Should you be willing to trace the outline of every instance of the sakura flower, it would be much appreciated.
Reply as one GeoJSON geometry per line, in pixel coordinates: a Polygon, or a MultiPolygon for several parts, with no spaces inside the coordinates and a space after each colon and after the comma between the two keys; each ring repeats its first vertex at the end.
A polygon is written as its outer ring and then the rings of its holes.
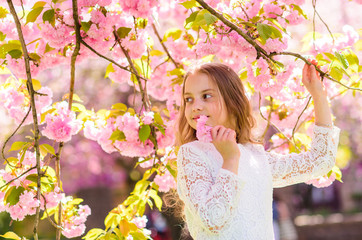
{"type": "Polygon", "coordinates": [[[136,217],[131,221],[135,224],[136,224],[137,227],[141,229],[146,227],[146,225],[148,221],[147,217],[145,215],[141,217],[136,217]]]}
{"type": "Polygon", "coordinates": [[[329,176],[331,177],[323,176],[316,179],[310,180],[304,183],[308,184],[312,184],[314,187],[321,188],[327,187],[329,186],[333,183],[336,178],[336,177],[335,173],[333,173],[329,176]]]}
{"type": "Polygon", "coordinates": [[[154,177],[154,181],[159,187],[159,191],[162,192],[167,192],[172,188],[176,188],[176,184],[175,180],[171,174],[170,175],[169,171],[167,171],[162,175],[156,175],[155,179],[154,177]]]}
{"type": "Polygon", "coordinates": [[[203,115],[201,115],[197,121],[197,127],[196,136],[199,141],[204,142],[211,142],[212,140],[211,131],[212,127],[205,125],[208,118],[207,116],[203,115]]]}

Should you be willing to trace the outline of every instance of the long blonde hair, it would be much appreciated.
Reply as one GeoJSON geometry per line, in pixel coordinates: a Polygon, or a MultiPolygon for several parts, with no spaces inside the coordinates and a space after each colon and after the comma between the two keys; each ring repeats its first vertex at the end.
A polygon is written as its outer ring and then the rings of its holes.
{"type": "Polygon", "coordinates": [[[179,146],[192,141],[197,140],[196,135],[196,131],[189,125],[185,116],[185,100],[184,102],[185,83],[187,79],[191,74],[200,73],[204,73],[215,82],[224,101],[229,115],[233,114],[236,119],[236,128],[237,142],[242,144],[247,143],[258,143],[253,138],[252,133],[252,129],[255,125],[256,121],[252,115],[252,108],[246,95],[244,87],[239,77],[231,68],[224,64],[218,63],[208,63],[197,67],[190,71],[186,74],[183,83],[181,104],[178,118],[176,126],[176,145],[179,146]]]}

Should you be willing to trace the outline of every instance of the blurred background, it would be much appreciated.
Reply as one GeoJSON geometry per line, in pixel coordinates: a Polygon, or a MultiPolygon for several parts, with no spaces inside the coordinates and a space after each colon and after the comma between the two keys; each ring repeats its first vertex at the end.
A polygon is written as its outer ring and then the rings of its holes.
{"type": "MultiPolygon", "coordinates": [[[[342,169],[343,177],[343,183],[336,181],[330,186],[326,188],[318,188],[305,184],[301,184],[274,190],[275,216],[278,222],[277,239],[291,240],[322,239],[334,240],[343,239],[362,239],[362,98],[361,93],[350,93],[341,98],[333,99],[332,103],[333,112],[336,117],[335,123],[341,130],[337,161],[338,166],[342,169]]],[[[71,142],[65,144],[62,154],[62,175],[63,187],[65,192],[84,199],[84,204],[88,204],[92,210],[92,215],[87,218],[87,230],[97,227],[104,228],[103,222],[108,212],[124,200],[132,190],[135,184],[141,177],[144,170],[140,167],[134,168],[137,159],[123,157],[116,153],[112,154],[106,154],[96,142],[84,138],[82,133],[72,138],[71,142]]],[[[87,108],[96,110],[109,107],[112,103],[121,102],[131,105],[139,103],[139,97],[129,85],[112,83],[109,79],[104,78],[108,63],[102,60],[89,60],[81,62],[77,69],[76,93],[82,98],[84,104],[87,108]]],[[[362,20],[362,5],[346,1],[335,0],[331,1],[321,0],[317,5],[320,15],[329,26],[332,32],[342,32],[343,25],[350,25],[358,29],[362,20]]],[[[180,239],[181,232],[184,227],[182,222],[172,208],[168,208],[163,212],[147,210],[147,228],[151,230],[153,239],[180,239]]],[[[51,79],[67,79],[70,74],[68,67],[45,70],[38,78],[51,88],[61,90],[54,93],[53,101],[59,101],[68,90],[68,81],[51,81],[51,79]]],[[[31,237],[33,217],[28,217],[22,222],[11,222],[8,213],[0,213],[0,234],[10,230],[21,235],[31,237]]],[[[300,51],[302,46],[301,37],[312,30],[312,24],[303,24],[290,30],[294,40],[288,48],[293,51],[300,51]]],[[[1,146],[16,126],[8,116],[4,109],[0,107],[0,118],[1,146]]],[[[54,228],[45,220],[40,224],[41,239],[55,239],[54,228]]],[[[328,33],[322,22],[316,20],[316,32],[328,33]]],[[[308,0],[303,7],[310,18],[314,12],[308,0]]],[[[13,142],[21,140],[21,134],[12,139],[8,146],[13,142]]],[[[30,131],[28,126],[19,130],[25,132],[30,131]]],[[[185,232],[181,239],[190,239],[185,232]]],[[[165,102],[160,102],[159,105],[165,107],[165,102]]],[[[6,80],[0,76],[1,83],[6,80]]],[[[362,58],[361,50],[358,57],[362,58]]]]}

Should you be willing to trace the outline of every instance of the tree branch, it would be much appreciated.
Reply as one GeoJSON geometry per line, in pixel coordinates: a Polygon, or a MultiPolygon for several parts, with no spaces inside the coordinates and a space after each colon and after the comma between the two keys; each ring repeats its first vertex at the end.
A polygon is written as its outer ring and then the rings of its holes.
{"type": "Polygon", "coordinates": [[[259,91],[259,112],[262,118],[266,121],[276,129],[277,129],[277,131],[281,133],[284,137],[286,139],[297,149],[298,149],[298,148],[291,139],[286,136],[277,126],[266,118],[262,113],[260,108],[261,106],[261,94],[259,91]]]}
{"type": "Polygon", "coordinates": [[[160,36],[154,23],[153,22],[152,26],[155,33],[160,43],[167,54],[168,58],[172,61],[176,68],[178,68],[180,64],[175,61],[172,57],[167,48],[163,42],[161,37],[160,36]]]}
{"type": "MultiPolygon", "coordinates": [[[[257,53],[257,55],[262,57],[266,60],[275,62],[275,61],[272,56],[279,55],[291,55],[297,58],[302,59],[305,63],[310,64],[311,64],[309,61],[299,54],[295,53],[287,52],[274,52],[269,54],[260,46],[259,46],[255,40],[243,32],[242,31],[238,26],[226,19],[223,15],[219,13],[205,2],[204,0],[196,0],[201,6],[215,16],[220,20],[226,25],[236,32],[241,36],[250,44],[256,49],[257,53]]],[[[362,91],[362,89],[360,88],[355,88],[347,86],[336,80],[326,73],[321,70],[317,67],[316,68],[323,78],[323,76],[341,85],[346,88],[353,90],[362,91]]]]}
{"type": "Polygon", "coordinates": [[[130,70],[126,67],[123,66],[119,64],[113,60],[101,54],[94,49],[89,45],[82,39],[81,40],[81,44],[82,44],[89,49],[94,53],[100,57],[112,63],[118,67],[133,74],[137,77],[146,81],[149,80],[145,78],[130,70]]]}
{"type": "MultiPolygon", "coordinates": [[[[38,177],[37,184],[37,199],[40,200],[41,192],[41,180],[39,176],[41,172],[40,165],[40,161],[39,138],[39,129],[38,124],[37,113],[35,103],[35,96],[32,80],[30,65],[30,60],[26,45],[22,31],[20,22],[13,4],[11,0],[7,0],[8,5],[15,22],[18,35],[21,43],[22,49],[24,56],[25,66],[27,78],[27,87],[29,92],[30,98],[30,104],[32,111],[33,118],[34,136],[34,146],[36,154],[36,165],[38,177]]],[[[36,213],[33,234],[34,232],[34,240],[38,240],[38,228],[40,212],[40,206],[36,208],[36,213]]]]}
{"type": "Polygon", "coordinates": [[[13,166],[10,162],[9,163],[6,157],[4,152],[6,145],[11,138],[13,137],[23,124],[30,113],[31,109],[31,106],[29,106],[29,109],[27,113],[20,124],[19,125],[11,135],[7,138],[2,147],[2,155],[3,159],[7,162],[8,165],[12,167],[17,168],[17,166],[13,166]]]}
{"type": "Polygon", "coordinates": [[[32,170],[36,169],[36,165],[35,167],[33,167],[27,170],[15,178],[7,182],[1,186],[0,185],[0,190],[4,187],[8,185],[14,181],[20,178],[32,170]]]}

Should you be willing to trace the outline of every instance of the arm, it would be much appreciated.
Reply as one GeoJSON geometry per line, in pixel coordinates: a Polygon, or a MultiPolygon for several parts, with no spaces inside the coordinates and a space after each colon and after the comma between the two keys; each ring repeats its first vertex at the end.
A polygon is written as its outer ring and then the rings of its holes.
{"type": "Polygon", "coordinates": [[[185,208],[188,208],[193,214],[195,218],[199,219],[206,230],[216,234],[223,229],[231,218],[238,200],[243,183],[239,177],[233,173],[224,169],[220,169],[214,179],[212,176],[210,168],[207,164],[207,161],[210,161],[202,151],[195,147],[189,145],[187,146],[181,146],[179,151],[177,160],[178,168],[177,182],[180,198],[185,202],[185,208]]]}
{"type": "Polygon", "coordinates": [[[332,125],[332,121],[331,112],[327,98],[327,94],[324,88],[320,77],[315,69],[314,65],[308,65],[306,63],[303,69],[303,74],[302,81],[305,86],[311,95],[313,99],[314,104],[315,120],[316,125],[320,126],[324,126],[331,127],[332,125]]]}
{"type": "Polygon", "coordinates": [[[272,167],[273,182],[276,187],[280,187],[307,181],[327,174],[334,165],[338,145],[339,131],[340,131],[337,127],[333,127],[332,122],[331,111],[327,99],[327,95],[319,76],[318,76],[314,66],[306,64],[303,69],[303,75],[302,82],[310,93],[314,101],[315,113],[315,123],[313,140],[309,151],[301,154],[282,155],[273,153],[267,153],[268,160],[272,167]]]}
{"type": "Polygon", "coordinates": [[[338,145],[339,133],[339,127],[328,128],[319,126],[314,126],[314,134],[310,150],[306,152],[298,154],[294,153],[285,155],[269,152],[266,153],[268,161],[271,166],[273,181],[273,187],[282,187],[311,180],[327,174],[333,167],[335,163],[335,159],[338,145]]]}

